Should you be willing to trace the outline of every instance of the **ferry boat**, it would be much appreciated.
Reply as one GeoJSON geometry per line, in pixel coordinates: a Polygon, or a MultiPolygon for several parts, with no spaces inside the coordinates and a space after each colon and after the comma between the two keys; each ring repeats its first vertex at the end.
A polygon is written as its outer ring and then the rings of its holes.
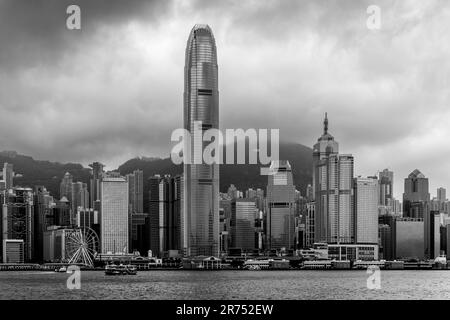
{"type": "Polygon", "coordinates": [[[61,266],[63,267],[57,268],[56,267],[55,272],[65,273],[67,272],[67,268],[65,266],[61,266]]]}
{"type": "Polygon", "coordinates": [[[105,270],[105,274],[108,275],[136,275],[137,273],[137,269],[135,266],[131,265],[122,265],[124,264],[119,265],[109,264],[111,265],[106,265],[105,270]]]}

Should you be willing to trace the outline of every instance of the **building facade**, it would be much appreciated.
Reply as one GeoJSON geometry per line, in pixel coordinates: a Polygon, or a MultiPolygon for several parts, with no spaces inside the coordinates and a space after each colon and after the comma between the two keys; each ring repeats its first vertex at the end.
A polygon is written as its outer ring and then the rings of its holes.
{"type": "Polygon", "coordinates": [[[101,182],[101,218],[100,229],[101,253],[115,253],[119,252],[124,253],[128,253],[129,249],[129,238],[128,191],[128,182],[122,177],[111,177],[105,176],[101,182]]]}
{"type": "Polygon", "coordinates": [[[275,161],[271,162],[270,170],[274,174],[268,175],[267,198],[267,235],[267,249],[272,250],[277,250],[283,248],[287,250],[294,249],[295,243],[295,189],[293,182],[292,170],[289,161],[283,160],[275,161]]]}
{"type": "Polygon", "coordinates": [[[184,94],[184,128],[191,133],[191,139],[184,151],[192,161],[184,162],[184,204],[185,208],[184,225],[182,240],[184,254],[188,256],[196,256],[200,255],[219,256],[219,164],[205,164],[202,157],[204,149],[208,143],[203,141],[200,147],[195,145],[195,141],[199,141],[198,135],[209,129],[219,129],[219,101],[217,51],[214,37],[209,25],[195,25],[191,31],[187,44],[185,57],[184,94]]]}
{"type": "Polygon", "coordinates": [[[356,243],[364,244],[378,244],[378,206],[379,192],[378,180],[375,178],[363,178],[359,177],[354,179],[355,203],[356,243]]]}
{"type": "Polygon", "coordinates": [[[328,132],[328,119],[325,115],[323,134],[313,148],[313,185],[315,201],[315,242],[336,243],[354,243],[355,239],[355,232],[353,181],[354,160],[352,155],[339,155],[339,148],[338,144],[328,132]]]}

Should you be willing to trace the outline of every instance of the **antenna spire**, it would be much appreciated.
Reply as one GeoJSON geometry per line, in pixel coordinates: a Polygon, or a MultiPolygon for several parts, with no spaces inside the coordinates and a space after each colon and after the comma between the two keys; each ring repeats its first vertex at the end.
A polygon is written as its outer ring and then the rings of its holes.
{"type": "Polygon", "coordinates": [[[328,132],[328,122],[327,111],[325,114],[324,124],[323,122],[324,126],[324,134],[325,136],[328,132]]]}

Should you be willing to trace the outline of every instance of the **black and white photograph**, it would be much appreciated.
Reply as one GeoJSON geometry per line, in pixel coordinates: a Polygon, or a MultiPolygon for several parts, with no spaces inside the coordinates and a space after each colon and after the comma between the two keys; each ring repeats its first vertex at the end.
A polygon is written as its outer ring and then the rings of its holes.
{"type": "Polygon", "coordinates": [[[128,0],[0,0],[0,300],[103,300],[141,300],[158,309],[154,301],[168,302],[164,315],[182,318],[272,317],[281,311],[280,301],[450,300],[450,202],[445,190],[450,189],[450,2],[443,0],[128,0]]]}

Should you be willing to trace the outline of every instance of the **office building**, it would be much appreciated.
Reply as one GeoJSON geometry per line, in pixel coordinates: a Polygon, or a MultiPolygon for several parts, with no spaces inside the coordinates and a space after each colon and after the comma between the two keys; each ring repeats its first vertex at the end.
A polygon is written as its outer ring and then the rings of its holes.
{"type": "Polygon", "coordinates": [[[184,162],[184,193],[185,217],[182,241],[184,254],[188,256],[195,256],[202,255],[219,256],[219,164],[205,164],[202,157],[205,144],[199,148],[201,153],[200,155],[195,143],[198,134],[212,128],[219,129],[219,101],[217,51],[214,37],[209,25],[195,25],[191,31],[186,48],[184,86],[184,128],[191,133],[190,149],[184,151],[192,160],[192,164],[184,162]]]}
{"type": "Polygon", "coordinates": [[[315,242],[334,243],[354,243],[355,239],[355,228],[353,190],[353,174],[354,160],[352,155],[339,155],[338,143],[334,139],[328,132],[328,119],[326,114],[324,122],[324,130],[323,134],[313,148],[313,183],[315,202],[315,242]]]}
{"type": "Polygon", "coordinates": [[[242,198],[240,199],[233,199],[231,203],[231,211],[232,213],[230,225],[231,241],[231,246],[234,248],[238,248],[245,252],[252,253],[257,248],[257,244],[255,241],[256,232],[255,221],[258,217],[258,210],[254,200],[246,198],[242,198]]]}
{"type": "Polygon", "coordinates": [[[3,171],[3,180],[5,184],[5,189],[8,190],[14,187],[14,177],[13,164],[10,164],[5,162],[4,164],[3,171]]]}
{"type": "MultiPolygon", "coordinates": [[[[34,260],[34,214],[33,193],[31,188],[13,188],[6,193],[3,205],[2,220],[2,240],[22,240],[23,242],[24,261],[27,262],[34,260]]],[[[2,248],[4,254],[6,249],[7,248],[2,248]]]]}
{"type": "Polygon", "coordinates": [[[60,193],[59,197],[60,199],[64,197],[65,197],[70,203],[72,198],[72,194],[73,176],[68,172],[67,171],[61,181],[60,186],[60,193]]]}
{"type": "Polygon", "coordinates": [[[355,203],[354,207],[355,209],[356,237],[356,243],[365,244],[378,244],[378,209],[379,189],[378,180],[375,178],[363,178],[359,177],[354,179],[355,203]]]}
{"type": "Polygon", "coordinates": [[[35,260],[39,262],[43,261],[43,242],[44,244],[43,236],[48,227],[56,224],[55,219],[55,209],[56,204],[53,199],[53,198],[44,186],[35,186],[34,193],[34,242],[35,250],[34,257],[35,255],[35,260]]]}
{"type": "Polygon", "coordinates": [[[405,179],[403,199],[403,217],[417,219],[417,218],[422,219],[425,217],[425,211],[426,207],[425,204],[430,202],[429,185],[428,180],[420,171],[416,169],[405,179]]]}
{"type": "Polygon", "coordinates": [[[129,185],[129,197],[130,205],[129,203],[131,213],[143,213],[143,170],[135,170],[134,172],[126,175],[127,180],[129,185]]]}
{"type": "Polygon", "coordinates": [[[100,225],[101,233],[100,237],[102,253],[128,253],[129,247],[129,238],[128,191],[128,182],[122,177],[115,177],[105,176],[101,181],[101,200],[101,220],[100,225]]]}
{"type": "Polygon", "coordinates": [[[392,206],[392,203],[394,199],[393,194],[394,173],[387,169],[385,169],[379,173],[379,204],[382,206],[392,206]]]}
{"type": "Polygon", "coordinates": [[[160,223],[159,219],[160,213],[160,195],[159,186],[162,179],[160,175],[155,175],[149,178],[149,228],[150,232],[149,236],[150,240],[150,249],[154,256],[160,256],[160,223]]]}
{"type": "Polygon", "coordinates": [[[396,259],[417,259],[422,260],[425,258],[424,251],[425,236],[424,235],[424,223],[423,219],[415,218],[400,218],[395,221],[396,227],[396,235],[395,239],[396,243],[396,259]]]}
{"type": "Polygon", "coordinates": [[[92,171],[92,175],[90,181],[90,189],[89,193],[90,199],[90,208],[94,208],[96,210],[100,210],[101,186],[101,181],[103,176],[104,170],[104,165],[98,162],[93,163],[89,165],[91,167],[92,171]]]}
{"type": "Polygon", "coordinates": [[[272,250],[276,250],[283,249],[287,250],[294,249],[295,243],[295,189],[293,182],[292,170],[289,161],[283,160],[271,161],[270,169],[272,174],[268,175],[267,198],[267,249],[272,250]]]}

